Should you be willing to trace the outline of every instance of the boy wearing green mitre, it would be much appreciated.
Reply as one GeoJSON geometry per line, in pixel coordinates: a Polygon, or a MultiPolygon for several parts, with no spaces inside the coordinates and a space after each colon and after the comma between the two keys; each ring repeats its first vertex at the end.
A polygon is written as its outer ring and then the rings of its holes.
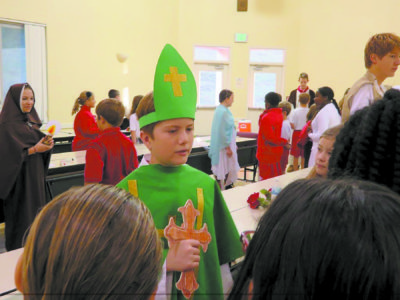
{"type": "Polygon", "coordinates": [[[183,295],[175,286],[181,272],[194,269],[199,287],[194,293],[194,299],[222,299],[232,283],[228,263],[243,255],[238,233],[216,181],[206,174],[187,165],[186,162],[191,151],[194,135],[194,124],[197,96],[196,84],[192,72],[177,51],[170,45],[166,45],[159,58],[156,69],[154,81],[154,91],[144,97],[137,108],[142,140],[151,153],[150,165],[142,166],[134,171],[116,186],[129,191],[143,201],[150,210],[164,246],[164,275],[158,287],[157,298],[165,296],[165,299],[184,299],[183,295]],[[212,239],[205,254],[201,249],[199,240],[191,239],[170,244],[170,249],[162,231],[168,224],[170,217],[174,217],[176,225],[181,226],[183,220],[178,208],[184,206],[188,199],[192,200],[194,207],[201,212],[195,223],[195,229],[199,229],[206,223],[212,239]]]}

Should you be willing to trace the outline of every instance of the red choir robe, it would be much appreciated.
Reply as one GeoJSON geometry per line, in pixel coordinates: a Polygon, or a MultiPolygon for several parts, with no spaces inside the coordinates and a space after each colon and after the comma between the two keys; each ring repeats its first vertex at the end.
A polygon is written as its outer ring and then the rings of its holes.
{"type": "Polygon", "coordinates": [[[135,169],[138,167],[138,160],[136,150],[131,140],[122,133],[118,127],[114,127],[105,130],[100,133],[99,137],[92,141],[88,147],[86,154],[86,162],[84,174],[85,182],[94,183],[99,183],[115,185],[128,175],[135,169]]]}
{"type": "Polygon", "coordinates": [[[257,145],[257,152],[256,156],[259,162],[259,166],[260,176],[264,179],[270,178],[281,175],[282,171],[280,165],[280,161],[283,151],[283,147],[287,142],[287,140],[281,137],[281,132],[283,120],[282,108],[271,108],[265,111],[264,111],[261,119],[259,123],[259,129],[257,145]]]}
{"type": "Polygon", "coordinates": [[[91,141],[97,137],[100,132],[96,122],[95,116],[91,112],[89,106],[83,105],[80,110],[77,114],[74,121],[74,125],[75,137],[72,143],[72,151],[86,150],[91,141]]]}

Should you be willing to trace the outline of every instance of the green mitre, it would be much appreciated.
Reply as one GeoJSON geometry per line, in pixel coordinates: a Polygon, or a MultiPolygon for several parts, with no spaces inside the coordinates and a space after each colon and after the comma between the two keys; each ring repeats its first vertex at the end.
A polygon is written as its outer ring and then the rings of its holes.
{"type": "Polygon", "coordinates": [[[153,92],[155,111],[141,117],[139,121],[140,128],[153,123],[166,120],[178,118],[190,118],[194,120],[195,116],[197,97],[197,90],[194,77],[190,69],[175,48],[168,43],[161,52],[156,68],[154,80],[154,90],[153,92]]]}

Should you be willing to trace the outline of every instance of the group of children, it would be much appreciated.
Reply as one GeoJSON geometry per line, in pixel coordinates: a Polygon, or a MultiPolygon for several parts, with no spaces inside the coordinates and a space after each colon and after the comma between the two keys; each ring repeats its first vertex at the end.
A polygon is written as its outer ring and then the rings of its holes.
{"type": "Polygon", "coordinates": [[[171,45],[166,45],[159,58],[154,79],[154,90],[142,98],[136,111],[141,131],[141,139],[151,153],[150,164],[130,171],[137,167],[137,157],[131,153],[132,142],[120,132],[118,127],[123,117],[123,107],[121,102],[115,99],[102,100],[96,107],[96,122],[101,134],[89,144],[86,156],[85,181],[89,183],[105,182],[117,186],[88,185],[82,188],[65,192],[46,206],[38,216],[29,234],[18,272],[19,276],[18,287],[25,295],[74,294],[92,298],[109,294],[129,296],[146,299],[155,291],[158,299],[180,299],[184,297],[177,284],[181,272],[195,270],[198,287],[193,290],[194,297],[208,299],[210,294],[215,299],[222,299],[233,283],[229,263],[243,255],[238,232],[216,181],[206,174],[185,164],[190,153],[194,137],[194,121],[197,98],[197,92],[194,77],[186,63],[171,45]],[[164,231],[173,216],[175,223],[185,230],[184,220],[194,220],[181,211],[189,199],[199,213],[195,219],[195,231],[205,227],[212,239],[203,252],[199,250],[200,242],[194,235],[188,239],[169,241],[164,237],[164,231]],[[117,273],[116,278],[100,277],[101,272],[107,272],[111,277],[117,273]],[[176,82],[171,73],[177,72],[182,80],[176,82]],[[62,271],[66,277],[53,276],[62,271]],[[156,232],[162,243],[153,237],[156,232]],[[77,271],[82,264],[85,272],[77,271]],[[45,226],[49,221],[53,222],[53,226],[45,226]],[[60,234],[66,238],[54,239],[60,234]],[[135,197],[128,196],[123,189],[135,197]],[[40,255],[40,263],[35,260],[40,255]],[[96,283],[102,288],[96,289],[96,283]]]}
{"type": "Polygon", "coordinates": [[[382,98],[387,89],[382,82],[388,77],[393,77],[400,63],[400,37],[390,33],[383,33],[372,36],[366,45],[364,53],[366,74],[355,83],[351,88],[347,90],[339,106],[335,101],[333,90],[327,86],[319,88],[316,93],[307,87],[308,77],[307,73],[301,73],[299,77],[300,84],[297,90],[292,91],[288,100],[277,104],[277,93],[270,93],[265,96],[266,110],[261,115],[259,121],[259,128],[257,157],[259,162],[260,180],[280,175],[284,173],[287,165],[289,152],[293,157],[293,163],[289,166],[288,171],[297,170],[299,166],[299,158],[301,167],[314,167],[317,160],[317,155],[320,151],[320,139],[326,130],[348,121],[350,115],[382,98]],[[281,107],[283,118],[277,111],[281,107]],[[290,133],[290,128],[293,129],[293,134],[290,133]],[[292,144],[288,145],[291,138],[292,144]],[[310,106],[311,102],[315,103],[310,106]]]}
{"type": "Polygon", "coordinates": [[[266,110],[260,115],[259,122],[259,128],[257,154],[257,158],[259,162],[260,181],[266,179],[281,175],[285,172],[287,166],[289,154],[293,155],[294,159],[295,170],[298,170],[299,158],[301,161],[301,165],[304,169],[304,154],[303,145],[298,143],[301,130],[306,126],[307,120],[307,115],[309,111],[308,105],[310,98],[309,93],[302,93],[299,97],[300,106],[292,111],[292,104],[287,101],[282,102],[280,93],[270,92],[265,97],[266,110]]]}
{"type": "Polygon", "coordinates": [[[125,108],[120,99],[119,91],[111,89],[108,94],[109,98],[102,100],[95,108],[95,116],[91,112],[91,108],[95,107],[96,101],[92,92],[84,90],[76,100],[72,111],[72,115],[77,114],[74,121],[74,125],[75,137],[72,143],[72,151],[86,150],[86,160],[84,178],[86,184],[93,183],[116,184],[138,167],[138,159],[135,144],[140,142],[140,130],[136,115],[136,110],[139,103],[143,96],[139,95],[134,97],[129,121],[125,116],[125,108]],[[132,135],[130,139],[121,132],[121,129],[130,129],[132,135]]]}
{"type": "MultiPolygon", "coordinates": [[[[185,164],[192,148],[197,93],[194,77],[187,65],[172,46],[167,45],[161,53],[156,69],[153,91],[142,98],[136,112],[139,121],[141,139],[151,153],[150,164],[130,172],[127,168],[137,168],[137,155],[129,156],[129,161],[116,162],[108,156],[125,157],[124,147],[131,149],[133,143],[116,130],[123,118],[122,105],[118,100],[104,99],[96,108],[97,124],[100,134],[92,143],[87,152],[87,161],[94,166],[104,163],[101,180],[119,182],[116,187],[91,185],[65,192],[43,208],[36,219],[27,237],[24,252],[18,265],[16,282],[19,289],[30,297],[48,295],[77,295],[87,298],[130,296],[147,299],[152,296],[179,299],[184,297],[177,284],[180,274],[193,269],[198,283],[192,291],[195,298],[222,299],[232,285],[229,263],[243,255],[238,233],[216,181],[207,175],[185,164]],[[196,209],[195,231],[205,227],[212,239],[206,250],[199,250],[201,243],[193,234],[190,239],[166,240],[164,230],[173,219],[176,224],[183,224],[178,230],[185,230],[187,218],[183,208],[189,199],[196,209]],[[112,153],[112,148],[120,148],[119,153],[112,153]]],[[[362,240],[364,247],[360,247],[353,235],[354,228],[360,230],[359,236],[377,236],[382,240],[375,262],[380,260],[391,261],[400,251],[385,251],[387,232],[400,232],[395,221],[400,215],[400,201],[397,195],[382,189],[383,196],[393,204],[393,215],[376,214],[377,208],[364,219],[357,217],[371,206],[381,207],[384,201],[376,201],[375,186],[357,182],[305,181],[292,184],[280,194],[261,221],[247,254],[243,269],[232,293],[232,298],[253,294],[255,298],[264,298],[268,295],[317,295],[332,291],[332,295],[356,295],[367,285],[366,292],[378,295],[392,288],[394,296],[400,290],[394,282],[399,282],[398,268],[381,269],[379,265],[370,272],[386,280],[374,281],[374,276],[359,279],[363,273],[346,272],[354,257],[359,259],[354,266],[358,270],[371,269],[365,249],[376,241],[362,240]],[[386,234],[369,230],[363,225],[376,217],[385,221],[386,234]],[[343,234],[331,234],[339,240],[335,245],[326,233],[326,227],[339,229],[343,234]],[[344,211],[351,222],[336,222],[346,207],[353,208],[344,211]],[[348,197],[362,190],[363,198],[348,197]],[[361,208],[357,211],[353,209],[355,203],[361,208]],[[348,280],[342,279],[342,274],[348,274],[348,280]],[[318,197],[326,191],[325,199],[318,197]],[[319,238],[311,239],[316,233],[319,238]],[[326,218],[320,218],[321,211],[326,218]],[[354,282],[352,276],[359,276],[354,282]]],[[[266,111],[260,116],[257,157],[260,163],[260,177],[264,179],[281,174],[286,165],[290,137],[295,158],[302,157],[301,149],[293,147],[293,141],[301,139],[300,129],[308,128],[307,117],[309,97],[299,95],[300,106],[292,111],[276,92],[265,96],[266,111]]],[[[370,112],[384,111],[388,117],[397,108],[396,101],[387,101],[370,112]]],[[[326,105],[334,96],[325,96],[323,88],[317,91],[315,102],[326,105]]],[[[102,182],[91,171],[88,165],[84,175],[88,182],[102,182]]],[[[92,99],[89,91],[80,96],[86,101],[92,99]]],[[[400,99],[400,95],[394,93],[389,100],[400,99]]],[[[355,173],[361,172],[366,165],[359,165],[355,173]]],[[[399,162],[395,151],[391,160],[399,162]]],[[[372,123],[367,120],[363,120],[363,127],[372,123]]],[[[351,118],[347,127],[356,124],[351,118]]],[[[363,117],[358,112],[353,119],[363,117]]],[[[391,135],[389,126],[384,132],[391,135]]],[[[346,166],[345,171],[349,172],[351,166],[346,166]]],[[[378,176],[375,169],[371,176],[378,176]]],[[[378,158],[385,157],[380,151],[378,158]]],[[[388,144],[380,141],[379,146],[388,144]]],[[[399,178],[395,177],[396,186],[399,178]]]]}

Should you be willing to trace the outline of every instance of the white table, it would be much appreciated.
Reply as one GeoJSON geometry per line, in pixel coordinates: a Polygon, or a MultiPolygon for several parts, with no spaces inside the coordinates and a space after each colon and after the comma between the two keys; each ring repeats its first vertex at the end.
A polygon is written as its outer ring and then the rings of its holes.
{"type": "Polygon", "coordinates": [[[14,276],[16,263],[23,250],[22,248],[16,250],[0,254],[0,295],[4,293],[9,292],[15,289],[14,276]]]}
{"type": "Polygon", "coordinates": [[[253,193],[258,192],[262,189],[267,189],[278,186],[282,188],[282,189],[290,183],[298,179],[305,178],[311,169],[307,168],[262,181],[257,182],[227,190],[222,192],[226,203],[239,232],[240,233],[246,230],[255,230],[260,218],[265,211],[263,208],[253,209],[250,208],[247,202],[248,197],[253,193]]]}
{"type": "MultiPolygon", "coordinates": [[[[81,151],[69,152],[58,153],[52,154],[49,168],[55,168],[80,164],[85,164],[85,159],[86,151],[85,150],[81,151]]],[[[210,138],[208,135],[204,137],[198,137],[194,138],[193,144],[192,148],[204,148],[209,146],[209,142],[210,138]]],[[[137,152],[137,156],[140,156],[151,153],[150,152],[147,147],[143,144],[136,144],[135,147],[137,152]]],[[[250,138],[237,137],[237,142],[252,140],[254,140],[250,138]]]]}

